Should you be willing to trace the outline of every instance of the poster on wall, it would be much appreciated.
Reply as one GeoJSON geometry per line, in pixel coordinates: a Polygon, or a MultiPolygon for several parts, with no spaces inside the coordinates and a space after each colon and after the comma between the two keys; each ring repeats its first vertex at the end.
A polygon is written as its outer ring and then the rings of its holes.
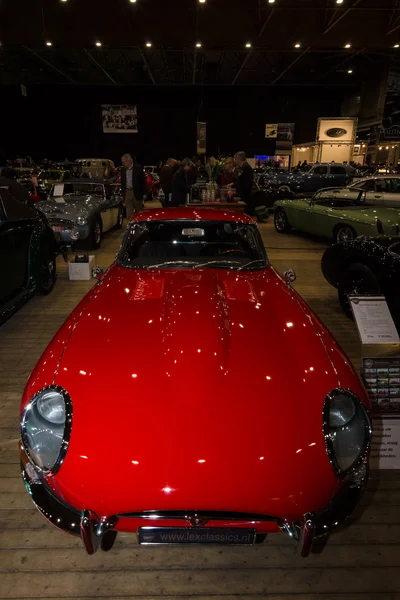
{"type": "Polygon", "coordinates": [[[277,138],[278,130],[278,124],[276,123],[274,124],[266,124],[265,129],[265,138],[271,139],[275,139],[277,138]]]}
{"type": "Polygon", "coordinates": [[[114,133],[138,133],[137,106],[135,105],[102,105],[102,113],[103,133],[109,134],[114,133]]]}
{"type": "Polygon", "coordinates": [[[381,131],[380,140],[400,140],[400,73],[390,72],[388,76],[387,88],[385,101],[384,114],[381,131]]]}
{"type": "Polygon", "coordinates": [[[358,118],[352,118],[342,119],[338,118],[318,118],[317,135],[317,141],[342,142],[353,142],[356,133],[358,118]]]}
{"type": "Polygon", "coordinates": [[[201,155],[202,154],[206,154],[206,122],[199,122],[198,120],[197,125],[197,154],[201,155]]]}
{"type": "Polygon", "coordinates": [[[295,123],[279,123],[277,132],[276,153],[284,151],[289,151],[292,149],[294,136],[294,129],[295,123]]]}

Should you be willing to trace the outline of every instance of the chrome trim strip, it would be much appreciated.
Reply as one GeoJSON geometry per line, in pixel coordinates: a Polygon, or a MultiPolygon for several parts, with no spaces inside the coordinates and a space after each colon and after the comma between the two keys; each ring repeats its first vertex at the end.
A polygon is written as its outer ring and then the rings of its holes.
{"type": "Polygon", "coordinates": [[[350,390],[345,388],[336,388],[328,393],[324,401],[322,413],[323,432],[328,459],[335,474],[342,479],[354,474],[367,459],[369,454],[371,444],[372,432],[371,420],[368,409],[356,394],[350,390]],[[350,468],[343,471],[336,460],[331,437],[331,429],[329,425],[329,413],[330,403],[339,393],[349,397],[364,411],[366,418],[366,433],[364,446],[357,460],[350,468]]]}
{"type": "Polygon", "coordinates": [[[60,386],[52,384],[42,388],[37,392],[33,396],[25,407],[21,418],[20,427],[20,438],[24,451],[30,462],[37,471],[47,476],[54,476],[60,468],[65,458],[68,448],[71,435],[73,414],[72,405],[72,401],[68,393],[60,386]],[[27,408],[31,404],[36,402],[37,399],[42,393],[50,390],[58,393],[63,397],[65,404],[65,422],[62,442],[57,460],[51,469],[46,469],[39,466],[35,463],[29,452],[24,440],[25,431],[25,419],[27,408]]]}
{"type": "Polygon", "coordinates": [[[313,515],[309,514],[306,514],[304,524],[301,530],[300,538],[298,547],[300,556],[305,557],[309,556],[311,551],[315,535],[316,528],[313,515]]]}
{"type": "Polygon", "coordinates": [[[133,512],[115,515],[119,518],[145,519],[152,520],[183,520],[190,523],[195,523],[197,518],[203,523],[210,521],[238,521],[255,523],[260,522],[278,522],[280,518],[272,516],[250,513],[246,513],[223,511],[208,511],[204,510],[194,511],[177,510],[167,511],[161,511],[153,510],[151,511],[133,512]]]}

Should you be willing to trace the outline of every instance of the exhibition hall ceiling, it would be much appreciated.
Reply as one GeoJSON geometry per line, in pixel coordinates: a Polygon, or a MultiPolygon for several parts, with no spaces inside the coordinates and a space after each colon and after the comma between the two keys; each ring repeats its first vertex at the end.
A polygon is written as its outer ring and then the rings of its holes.
{"type": "Polygon", "coordinates": [[[280,86],[284,85],[329,86],[359,85],[367,77],[387,68],[400,52],[400,0],[201,0],[115,0],[108,2],[89,0],[0,0],[0,84],[153,85],[245,85],[280,86]]]}

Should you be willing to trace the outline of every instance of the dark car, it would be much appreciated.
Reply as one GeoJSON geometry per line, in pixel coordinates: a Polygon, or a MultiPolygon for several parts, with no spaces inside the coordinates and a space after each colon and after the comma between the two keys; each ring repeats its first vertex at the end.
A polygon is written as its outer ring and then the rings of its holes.
{"type": "Polygon", "coordinates": [[[312,194],[321,189],[328,187],[341,186],[343,187],[349,184],[352,180],[354,168],[346,164],[324,163],[314,165],[307,172],[287,173],[276,173],[273,177],[269,178],[268,184],[272,187],[284,191],[291,191],[296,194],[303,195],[312,194]]]}
{"type": "Polygon", "coordinates": [[[32,296],[37,292],[47,294],[53,289],[56,279],[56,258],[60,248],[57,240],[44,215],[35,210],[28,202],[20,201],[14,194],[13,186],[19,186],[14,181],[10,186],[2,180],[0,184],[0,324],[32,296]]]}
{"type": "Polygon", "coordinates": [[[351,317],[352,313],[348,296],[352,294],[367,295],[381,294],[385,296],[390,311],[397,327],[400,332],[400,236],[388,237],[381,236],[374,238],[360,237],[352,241],[334,245],[327,249],[322,258],[321,266],[324,277],[331,285],[337,288],[340,303],[345,313],[351,317]]]}

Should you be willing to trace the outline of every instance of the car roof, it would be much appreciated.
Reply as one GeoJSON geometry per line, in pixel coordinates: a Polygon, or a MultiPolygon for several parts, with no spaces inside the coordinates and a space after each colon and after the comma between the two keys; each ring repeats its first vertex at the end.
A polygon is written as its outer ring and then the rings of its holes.
{"type": "Polygon", "coordinates": [[[251,217],[241,212],[230,210],[222,210],[214,208],[197,208],[183,207],[181,208],[165,208],[144,210],[132,218],[131,222],[144,221],[185,220],[196,221],[228,221],[252,224],[256,222],[251,217]]]}
{"type": "Polygon", "coordinates": [[[357,181],[373,180],[378,179],[387,179],[385,178],[391,179],[394,177],[400,177],[400,174],[396,173],[392,173],[390,174],[374,174],[374,175],[361,178],[360,177],[357,181]]]}

